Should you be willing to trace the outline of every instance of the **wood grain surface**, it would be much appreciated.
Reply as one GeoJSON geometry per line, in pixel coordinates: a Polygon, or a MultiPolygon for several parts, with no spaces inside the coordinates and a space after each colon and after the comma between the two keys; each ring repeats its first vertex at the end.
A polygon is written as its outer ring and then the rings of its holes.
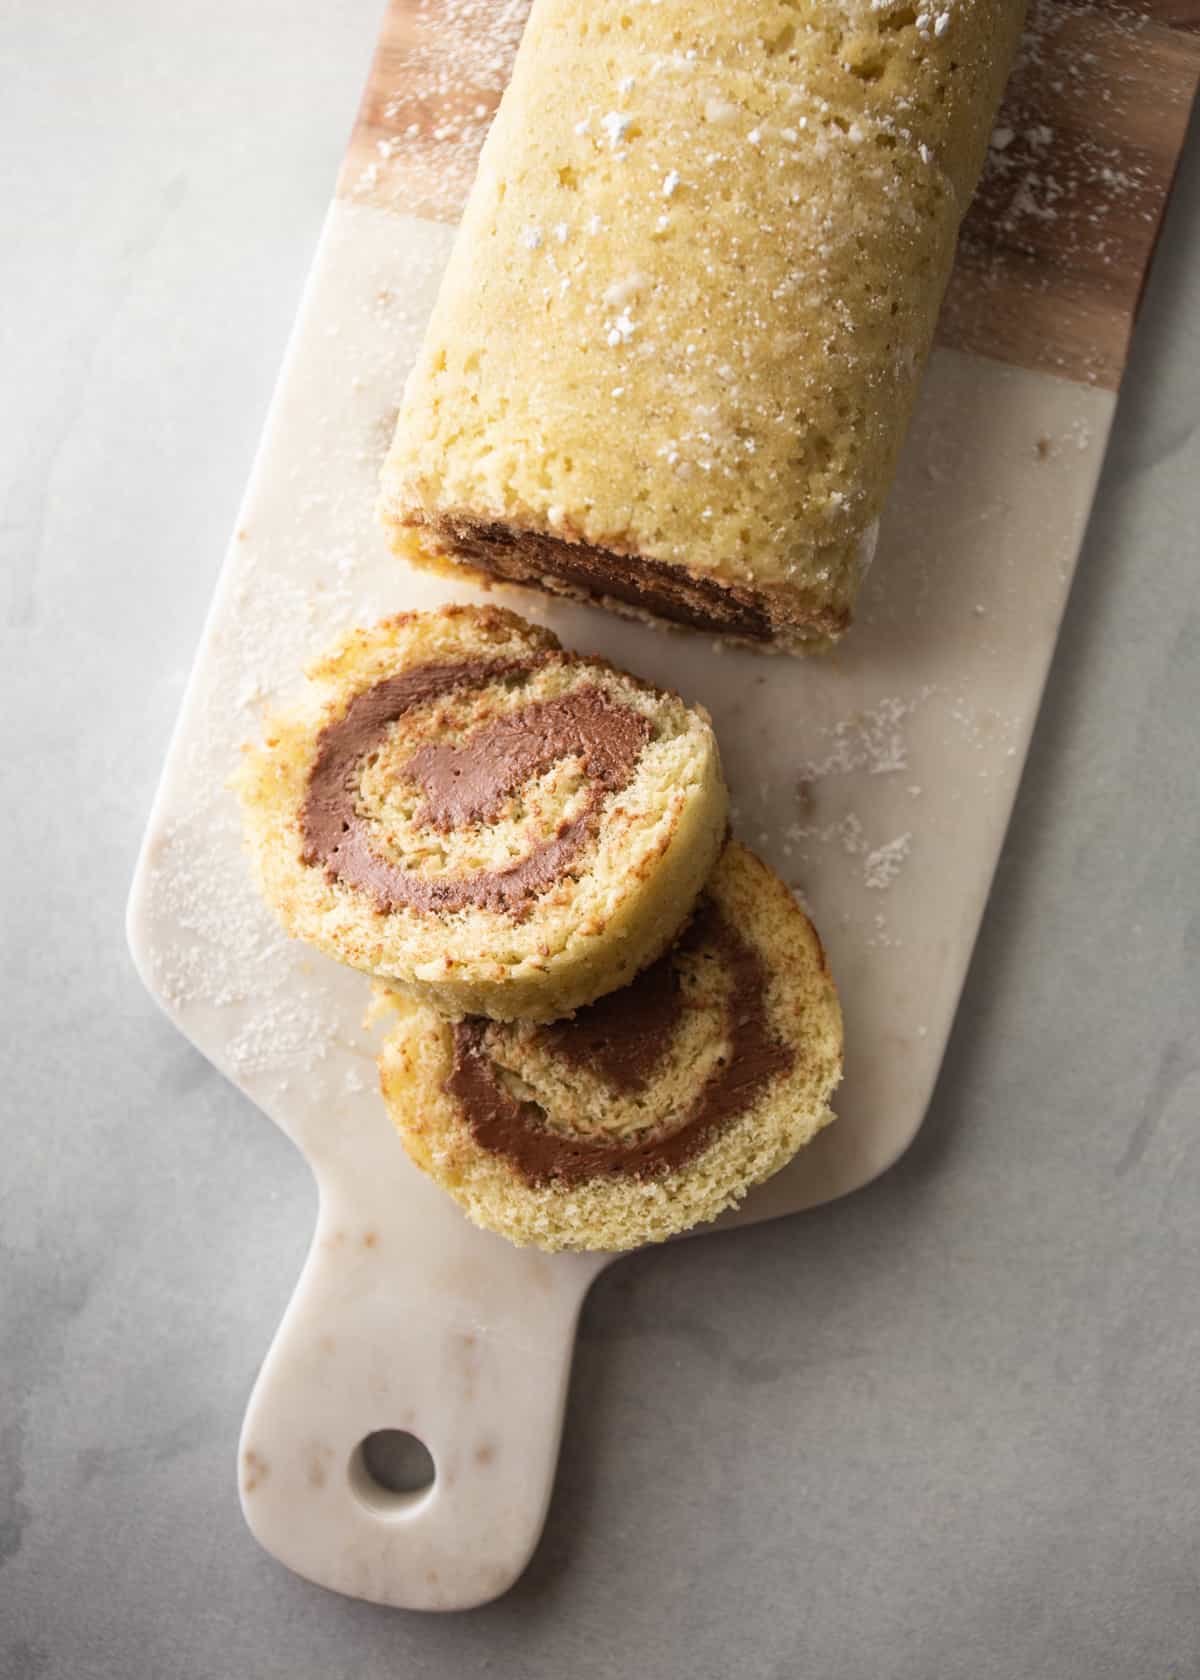
{"type": "MultiPolygon", "coordinates": [[[[937,335],[939,343],[1085,383],[1116,388],[1200,77],[1200,0],[1035,0],[976,198],[967,216],[937,335]]],[[[338,185],[338,195],[445,222],[458,220],[488,125],[508,78],[530,0],[392,0],[338,185]]]]}

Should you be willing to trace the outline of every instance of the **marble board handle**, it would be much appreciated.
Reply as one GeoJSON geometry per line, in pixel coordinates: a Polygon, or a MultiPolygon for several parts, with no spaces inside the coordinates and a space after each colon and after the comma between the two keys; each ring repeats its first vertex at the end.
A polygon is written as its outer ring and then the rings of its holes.
{"type": "Polygon", "coordinates": [[[447,1202],[453,1246],[421,1220],[368,1225],[325,1195],[309,1258],[250,1398],[239,1449],[239,1485],[245,1518],[258,1541],[290,1569],[328,1588],[374,1602],[415,1609],[463,1609],[487,1602],[508,1588],[522,1571],[540,1535],[552,1486],[579,1306],[600,1264],[594,1259],[540,1256],[477,1231],[447,1202]],[[419,1441],[433,1458],[433,1484],[410,1491],[389,1490],[370,1474],[384,1446],[428,1465],[419,1441]],[[404,1432],[381,1443],[362,1444],[380,1431],[404,1432]]]}

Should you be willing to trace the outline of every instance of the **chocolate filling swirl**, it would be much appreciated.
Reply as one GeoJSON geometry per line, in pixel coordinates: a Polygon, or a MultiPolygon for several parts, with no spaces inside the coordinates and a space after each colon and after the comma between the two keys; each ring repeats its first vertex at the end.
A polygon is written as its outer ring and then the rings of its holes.
{"type": "MultiPolygon", "coordinates": [[[[517,1099],[501,1082],[488,1047],[490,1033],[499,1030],[483,1019],[469,1019],[454,1025],[454,1064],[444,1087],[457,1101],[478,1145],[504,1157],[529,1184],[578,1184],[599,1176],[653,1177],[685,1164],[754,1103],[771,1081],[792,1067],[795,1052],[775,1034],[766,1011],[767,970],[760,954],[725,919],[712,902],[704,903],[675,950],[712,957],[724,967],[730,983],[725,1008],[726,1053],[695,1094],[684,1113],[642,1137],[599,1144],[588,1137],[575,1140],[545,1124],[537,1104],[517,1099]]],[[[565,1060],[593,1068],[619,1089],[645,1087],[668,1046],[671,1027],[682,1008],[671,952],[627,987],[542,1032],[554,1051],[565,1060]]]]}
{"type": "Polygon", "coordinates": [[[770,617],[751,589],[723,582],[643,555],[627,556],[602,547],[497,523],[443,514],[428,521],[440,545],[456,557],[505,580],[600,599],[608,598],[692,629],[768,644],[775,634],[770,617]]]}
{"type": "Polygon", "coordinates": [[[328,877],[367,893],[382,913],[406,906],[424,912],[451,912],[472,906],[525,916],[538,895],[554,884],[597,830],[605,798],[627,785],[651,733],[649,721],[634,708],[616,703],[596,685],[584,685],[479,725],[460,743],[431,743],[419,748],[401,769],[425,795],[415,821],[444,832],[469,824],[495,820],[507,799],[525,783],[565,757],[581,756],[588,782],[583,809],[504,869],[430,877],[396,865],[371,849],[369,823],[358,813],[357,794],[363,760],[382,743],[388,729],[409,711],[457,691],[528,674],[554,655],[520,660],[475,660],[423,666],[386,679],[354,697],[343,716],[322,730],[300,818],[306,865],[324,864],[328,877]]]}

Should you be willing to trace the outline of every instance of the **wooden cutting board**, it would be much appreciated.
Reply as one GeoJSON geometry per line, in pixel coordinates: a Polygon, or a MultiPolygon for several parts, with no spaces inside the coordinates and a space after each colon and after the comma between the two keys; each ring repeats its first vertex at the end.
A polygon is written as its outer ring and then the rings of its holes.
{"type": "MultiPolygon", "coordinates": [[[[377,471],[490,116],[506,81],[527,0],[394,0],[151,814],[130,904],[130,943],[148,986],[183,1032],[287,1131],[310,1162],[320,1189],[319,1222],[304,1272],[251,1399],[238,1460],[244,1509],[255,1535],[289,1566],[330,1588],[391,1604],[442,1609],[482,1603],[513,1582],[535,1545],[549,1498],[578,1307],[604,1257],[541,1256],[477,1231],[402,1155],[377,1097],[364,981],[282,938],[249,887],[227,777],[264,704],[294,689],[302,663],[347,624],[473,592],[413,573],[389,556],[372,517],[377,471]],[[405,1431],[428,1445],[437,1475],[427,1490],[386,1491],[368,1474],[359,1443],[381,1430],[405,1431]]],[[[835,1126],[744,1206],[741,1221],[800,1210],[863,1185],[894,1161],[915,1135],[936,1076],[1014,796],[1092,497],[1136,311],[1200,71],[1200,3],[1150,0],[1127,6],[1038,0],[965,237],[858,626],[838,652],[818,661],[767,660],[561,603],[504,595],[573,645],[596,651],[708,705],[718,725],[741,832],[806,898],[825,938],[847,1012],[848,1063],[835,1126]]]]}

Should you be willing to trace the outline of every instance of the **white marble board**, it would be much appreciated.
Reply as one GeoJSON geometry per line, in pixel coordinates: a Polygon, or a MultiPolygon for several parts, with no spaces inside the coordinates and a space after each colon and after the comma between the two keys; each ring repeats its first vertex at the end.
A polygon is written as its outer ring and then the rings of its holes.
{"type": "MultiPolygon", "coordinates": [[[[146,984],[181,1031],[296,1142],[320,1186],[320,1214],[307,1264],[251,1397],[238,1456],[243,1508],[257,1538],[291,1568],[332,1589],[393,1605],[446,1609],[486,1602],[516,1579],[537,1540],[551,1489],[578,1306],[604,1257],[541,1256],[478,1231],[404,1157],[377,1096],[366,982],[281,936],[249,885],[227,775],[265,706],[295,689],[303,663],[346,625],[473,592],[411,571],[390,556],[373,516],[377,470],[454,229],[449,222],[383,205],[351,180],[332,206],[180,714],[139,861],[128,914],[131,946],[146,984]],[[437,1476],[425,1493],[386,1495],[363,1474],[358,1443],[379,1429],[409,1430],[430,1448],[437,1476]]],[[[1112,382],[1065,376],[942,345],[933,356],[856,629],[834,656],[800,662],[721,650],[706,638],[654,631],[589,610],[500,590],[497,596],[551,625],[567,645],[601,653],[708,706],[718,727],[741,833],[796,887],[819,925],[844,999],[848,1052],[836,1123],[789,1169],[751,1196],[736,1220],[759,1220],[808,1208],[866,1184],[895,1160],[916,1134],[935,1080],[1003,837],[1055,641],[1114,408],[1112,382]]]]}

